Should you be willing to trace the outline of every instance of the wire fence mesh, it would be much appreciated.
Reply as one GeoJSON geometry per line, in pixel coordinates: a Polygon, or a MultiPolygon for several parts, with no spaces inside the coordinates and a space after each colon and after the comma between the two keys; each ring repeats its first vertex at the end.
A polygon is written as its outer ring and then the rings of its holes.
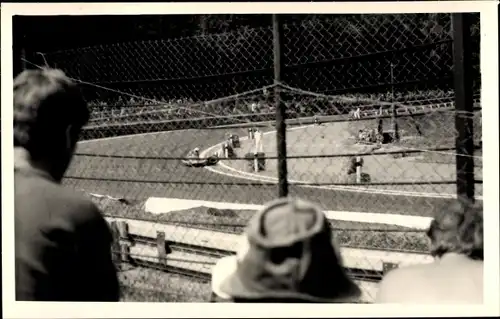
{"type": "MultiPolygon", "coordinates": [[[[176,301],[208,301],[210,268],[217,258],[235,252],[234,241],[227,236],[241,233],[257,207],[218,209],[205,201],[260,205],[277,196],[277,166],[274,89],[278,87],[287,111],[287,145],[290,194],[314,200],[327,209],[334,234],[343,247],[349,270],[365,291],[363,302],[372,302],[376,290],[375,283],[390,265],[425,262],[429,244],[423,230],[426,222],[412,223],[414,216],[430,218],[434,212],[448,206],[456,193],[455,108],[454,104],[451,23],[450,14],[407,14],[403,15],[366,15],[285,17],[283,32],[283,71],[281,83],[273,84],[273,35],[271,27],[167,40],[122,43],[31,55],[37,58],[30,63],[60,68],[81,84],[92,111],[90,122],[84,130],[77,154],[64,182],[87,193],[111,220],[127,219],[129,235],[120,234],[119,259],[125,300],[176,301]],[[409,215],[406,221],[349,220],[350,212],[409,215]],[[151,197],[202,200],[192,205],[172,200],[159,205],[151,205],[151,197]]],[[[474,119],[476,195],[482,196],[481,102],[477,94],[474,113],[466,114],[474,119]]],[[[474,53],[474,90],[480,92],[478,18],[472,29],[474,53]]]]}

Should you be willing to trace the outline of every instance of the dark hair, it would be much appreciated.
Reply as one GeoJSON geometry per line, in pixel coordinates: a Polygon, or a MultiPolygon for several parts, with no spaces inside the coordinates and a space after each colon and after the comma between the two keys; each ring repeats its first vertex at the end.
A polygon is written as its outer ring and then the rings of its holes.
{"type": "Polygon", "coordinates": [[[86,103],[77,85],[72,81],[61,70],[44,68],[36,70],[27,70],[18,75],[14,80],[13,92],[14,98],[14,145],[22,147],[28,150],[33,158],[49,154],[61,147],[61,143],[66,139],[65,132],[71,125],[71,134],[76,142],[81,129],[87,122],[89,118],[89,111],[86,103]]]}
{"type": "Polygon", "coordinates": [[[468,201],[458,200],[453,205],[437,213],[428,230],[427,234],[431,241],[431,256],[440,257],[446,253],[452,252],[462,254],[468,256],[469,258],[483,260],[483,215],[482,206],[468,201]]]}

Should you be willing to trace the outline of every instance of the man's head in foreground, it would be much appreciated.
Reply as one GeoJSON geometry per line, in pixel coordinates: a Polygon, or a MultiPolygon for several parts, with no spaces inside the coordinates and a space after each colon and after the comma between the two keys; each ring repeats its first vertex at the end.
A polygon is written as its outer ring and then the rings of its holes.
{"type": "Polygon", "coordinates": [[[41,69],[37,70],[27,70],[18,75],[14,80],[13,94],[14,98],[14,145],[16,152],[16,161],[26,161],[31,166],[49,173],[56,181],[60,181],[69,165],[82,127],[86,124],[89,118],[89,111],[82,95],[77,85],[68,78],[62,71],[54,69],[41,69]]]}
{"type": "Polygon", "coordinates": [[[237,255],[224,258],[214,267],[212,281],[212,291],[220,298],[240,302],[351,302],[360,295],[360,290],[346,275],[342,267],[341,259],[336,246],[333,241],[331,229],[322,211],[313,204],[302,200],[286,198],[268,203],[264,209],[256,214],[250,222],[243,237],[243,241],[237,255]]]}

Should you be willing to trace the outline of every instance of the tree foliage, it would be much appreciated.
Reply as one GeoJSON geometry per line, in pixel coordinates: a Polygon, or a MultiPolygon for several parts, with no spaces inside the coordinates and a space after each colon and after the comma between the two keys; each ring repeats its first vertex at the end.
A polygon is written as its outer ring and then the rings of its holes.
{"type": "MultiPolygon", "coordinates": [[[[90,82],[151,98],[192,98],[196,100],[211,99],[261,87],[273,83],[273,52],[271,15],[247,15],[226,14],[222,15],[175,15],[14,17],[14,29],[18,45],[26,49],[26,56],[30,61],[42,62],[36,52],[45,52],[49,65],[61,68],[71,76],[90,82]]],[[[417,90],[435,89],[448,90],[452,89],[452,51],[451,20],[449,14],[427,13],[423,14],[375,15],[284,15],[283,53],[285,69],[281,78],[289,85],[307,90],[332,94],[367,92],[386,92],[391,88],[400,93],[417,90]]],[[[476,90],[479,86],[479,15],[477,14],[472,28],[476,90]]],[[[114,94],[99,92],[94,88],[86,90],[91,99],[115,99],[114,94]]]]}

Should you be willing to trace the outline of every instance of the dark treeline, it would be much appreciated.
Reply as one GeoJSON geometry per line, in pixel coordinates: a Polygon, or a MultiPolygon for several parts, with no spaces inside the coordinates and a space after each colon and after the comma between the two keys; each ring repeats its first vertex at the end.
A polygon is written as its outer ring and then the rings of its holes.
{"type": "Polygon", "coordinates": [[[161,40],[185,37],[213,33],[236,31],[243,27],[263,27],[271,25],[271,17],[263,18],[259,15],[147,15],[125,16],[65,16],[49,17],[41,16],[29,17],[19,16],[14,18],[15,35],[25,34],[26,45],[42,52],[47,52],[98,45],[135,41],[161,40]]]}
{"type": "MultiPolygon", "coordinates": [[[[16,53],[37,64],[45,63],[62,69],[73,77],[108,88],[147,98],[207,100],[255,89],[273,83],[273,52],[271,15],[157,15],[153,16],[88,16],[14,17],[14,36],[16,53]]],[[[410,92],[436,90],[445,92],[452,89],[452,54],[451,21],[450,14],[361,15],[304,15],[282,15],[284,24],[283,43],[284,69],[282,79],[287,85],[310,91],[334,94],[385,93],[393,89],[396,94],[404,95],[410,92]]],[[[121,94],[87,85],[85,92],[89,100],[116,103],[121,94]]],[[[477,13],[472,31],[473,39],[476,88],[479,88],[479,17],[477,13]]]]}

